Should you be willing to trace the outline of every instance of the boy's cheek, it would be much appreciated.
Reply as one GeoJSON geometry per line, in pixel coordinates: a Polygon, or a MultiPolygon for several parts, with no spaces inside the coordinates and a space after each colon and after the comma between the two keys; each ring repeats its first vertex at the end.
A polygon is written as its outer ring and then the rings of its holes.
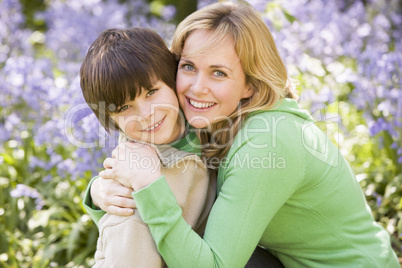
{"type": "Polygon", "coordinates": [[[129,118],[125,120],[121,120],[118,124],[120,128],[124,133],[129,134],[135,132],[141,131],[143,129],[147,128],[147,124],[143,121],[141,122],[132,118],[129,118]]]}

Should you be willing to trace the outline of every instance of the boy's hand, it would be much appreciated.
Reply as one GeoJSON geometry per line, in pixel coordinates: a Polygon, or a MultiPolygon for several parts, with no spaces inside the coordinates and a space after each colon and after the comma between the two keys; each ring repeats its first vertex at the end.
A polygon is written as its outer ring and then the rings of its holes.
{"type": "Polygon", "coordinates": [[[136,207],[135,202],[132,196],[133,189],[125,187],[116,181],[110,179],[106,179],[99,177],[94,180],[91,186],[90,193],[94,205],[100,208],[104,211],[108,213],[120,216],[129,216],[133,214],[136,207]]]}
{"type": "Polygon", "coordinates": [[[132,188],[137,191],[147,186],[156,180],[161,176],[160,167],[160,161],[155,151],[151,146],[143,144],[131,142],[127,142],[118,145],[112,153],[112,158],[106,158],[104,164],[105,170],[99,173],[100,176],[105,179],[114,179],[126,187],[132,188]]]}

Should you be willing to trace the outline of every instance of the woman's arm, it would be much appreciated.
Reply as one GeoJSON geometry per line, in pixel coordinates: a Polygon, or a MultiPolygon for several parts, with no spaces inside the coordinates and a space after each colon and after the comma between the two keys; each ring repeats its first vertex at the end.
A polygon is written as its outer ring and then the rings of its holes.
{"type": "Polygon", "coordinates": [[[101,210],[96,206],[94,204],[90,193],[93,182],[98,178],[98,176],[93,178],[92,178],[86,189],[85,194],[83,201],[84,208],[85,208],[87,212],[98,227],[99,220],[103,217],[103,216],[105,213],[105,211],[101,210]]]}
{"type": "Polygon", "coordinates": [[[159,250],[168,266],[177,267],[244,267],[272,218],[298,187],[302,176],[301,160],[299,156],[297,147],[293,147],[292,142],[279,143],[273,148],[254,149],[253,145],[270,144],[270,135],[257,135],[249,139],[239,147],[226,164],[226,168],[220,170],[221,174],[218,180],[218,187],[222,186],[209,216],[204,238],[199,237],[183,219],[181,215],[181,211],[165,180],[161,178],[134,194],[140,214],[149,227],[159,250]],[[269,161],[273,161],[272,157],[281,157],[286,160],[286,168],[267,167],[269,161]],[[288,155],[280,155],[282,151],[293,152],[288,155]],[[288,149],[282,150],[283,146],[288,149]]]}

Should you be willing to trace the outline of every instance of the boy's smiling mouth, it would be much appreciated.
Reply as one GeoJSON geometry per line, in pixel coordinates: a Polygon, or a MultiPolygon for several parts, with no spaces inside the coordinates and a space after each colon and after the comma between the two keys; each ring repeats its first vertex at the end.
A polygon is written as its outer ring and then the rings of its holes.
{"type": "Polygon", "coordinates": [[[155,129],[156,128],[161,125],[166,117],[165,115],[165,117],[156,123],[152,126],[148,128],[143,130],[144,131],[151,131],[155,129]]]}

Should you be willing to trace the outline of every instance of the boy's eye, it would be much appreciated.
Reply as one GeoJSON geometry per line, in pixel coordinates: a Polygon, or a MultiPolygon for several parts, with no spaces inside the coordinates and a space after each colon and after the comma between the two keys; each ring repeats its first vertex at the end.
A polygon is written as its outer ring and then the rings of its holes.
{"type": "Polygon", "coordinates": [[[117,111],[117,113],[120,113],[128,109],[129,107],[129,105],[123,105],[123,106],[118,108],[117,111]]]}
{"type": "Polygon", "coordinates": [[[224,72],[220,71],[214,71],[213,74],[218,77],[225,77],[226,75],[224,72]]]}
{"type": "Polygon", "coordinates": [[[159,89],[152,89],[147,92],[147,97],[152,95],[159,89]]]}

